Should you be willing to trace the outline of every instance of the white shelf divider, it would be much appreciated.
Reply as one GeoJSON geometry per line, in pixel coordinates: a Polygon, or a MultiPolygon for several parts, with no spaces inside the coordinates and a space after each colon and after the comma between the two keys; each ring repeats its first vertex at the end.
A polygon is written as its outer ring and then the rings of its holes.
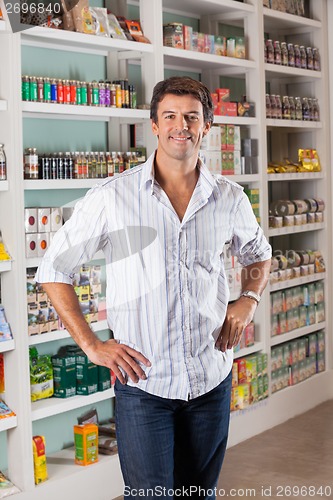
{"type": "Polygon", "coordinates": [[[326,322],[322,322],[318,323],[304,327],[293,330],[289,332],[271,337],[270,341],[270,345],[273,346],[278,345],[282,343],[287,342],[300,337],[326,328],[326,322]]]}
{"type": "MultiPolygon", "coordinates": [[[[0,111],[6,111],[7,109],[7,101],[5,100],[1,100],[0,98],[0,111]]],[[[1,31],[1,27],[2,25],[0,20],[0,22],[0,29],[1,31]]]]}
{"type": "Polygon", "coordinates": [[[65,119],[76,120],[109,121],[110,118],[121,118],[128,123],[135,123],[149,119],[149,110],[143,109],[132,109],[90,106],[64,104],[50,103],[44,103],[28,101],[22,101],[22,105],[23,117],[32,118],[65,119]]]}
{"type": "Polygon", "coordinates": [[[306,172],[284,173],[268,174],[268,181],[294,181],[311,180],[315,180],[324,178],[324,172],[322,171],[320,172],[306,172]]]}
{"type": "Polygon", "coordinates": [[[11,416],[13,417],[9,417],[1,419],[0,420],[0,432],[6,431],[10,429],[15,428],[17,425],[17,416],[11,416]]]}
{"type": "Polygon", "coordinates": [[[264,7],[263,9],[264,15],[264,21],[265,29],[267,30],[276,28],[277,24],[278,24],[280,28],[302,28],[306,27],[321,30],[322,28],[322,22],[308,18],[287,13],[264,7]]]}
{"type": "Polygon", "coordinates": [[[97,183],[103,179],[92,178],[94,179],[61,179],[47,180],[43,179],[33,180],[24,180],[24,190],[36,190],[57,189],[61,190],[66,189],[88,189],[92,187],[97,183]]]}
{"type": "MultiPolygon", "coordinates": [[[[70,338],[70,333],[66,330],[58,330],[56,331],[50,332],[42,334],[30,336],[29,341],[29,345],[36,345],[49,342],[61,340],[66,338],[70,338]]],[[[95,323],[91,323],[91,329],[95,332],[103,331],[104,330],[109,329],[106,319],[95,323]]],[[[0,346],[1,348],[1,343],[0,346]]]]}
{"type": "Polygon", "coordinates": [[[269,288],[270,292],[273,292],[301,285],[326,279],[326,273],[318,273],[296,278],[279,282],[269,285],[269,288]]]}
{"type": "Polygon", "coordinates": [[[234,116],[214,115],[214,124],[230,124],[241,125],[245,126],[256,125],[258,124],[258,119],[255,117],[248,117],[234,116]]]}
{"type": "Polygon", "coordinates": [[[36,401],[31,403],[32,415],[32,421],[35,421],[69,411],[110,399],[114,397],[114,389],[110,389],[85,396],[75,396],[67,398],[59,398],[53,397],[36,401]]]}
{"type": "Polygon", "coordinates": [[[289,234],[305,232],[318,230],[325,229],[325,224],[324,222],[322,223],[316,223],[306,224],[298,226],[294,226],[278,228],[274,229],[269,229],[268,234],[269,237],[284,235],[289,234]]]}
{"type": "Polygon", "coordinates": [[[234,359],[240,358],[241,357],[250,355],[258,352],[264,349],[264,342],[255,342],[253,346],[246,347],[241,349],[238,351],[234,352],[234,359]]]}
{"type": "Polygon", "coordinates": [[[318,121],[308,121],[281,119],[266,119],[266,126],[269,127],[281,127],[297,129],[297,130],[302,129],[314,129],[312,130],[322,129],[323,125],[322,122],[318,121]]]}
{"type": "Polygon", "coordinates": [[[265,67],[266,77],[283,78],[290,76],[295,77],[301,77],[306,81],[319,80],[323,77],[321,71],[317,71],[305,69],[297,68],[289,66],[285,66],[274,64],[269,63],[265,63],[265,67]]]}
{"type": "Polygon", "coordinates": [[[15,340],[13,339],[9,339],[11,340],[8,340],[0,342],[0,353],[2,353],[10,351],[15,349],[15,340]]]}
{"type": "Polygon", "coordinates": [[[254,7],[251,5],[246,3],[242,3],[232,0],[224,0],[222,5],[220,0],[200,0],[200,2],[195,2],[195,6],[191,0],[182,0],[181,5],[178,0],[168,0],[167,7],[164,12],[173,11],[183,11],[183,15],[188,15],[189,12],[199,15],[205,15],[210,14],[223,15],[224,17],[229,14],[233,15],[238,14],[243,17],[254,12],[254,7]]]}
{"type": "Polygon", "coordinates": [[[4,261],[0,261],[0,273],[3,272],[10,271],[12,267],[12,261],[10,260],[2,260],[4,261]]]}
{"type": "Polygon", "coordinates": [[[57,30],[36,26],[21,33],[22,44],[35,47],[46,48],[53,48],[59,50],[94,54],[106,56],[109,52],[116,51],[131,51],[131,58],[139,58],[146,53],[153,53],[153,45],[126,40],[103,37],[80,33],[62,30],[57,30]]]}
{"type": "Polygon", "coordinates": [[[256,68],[256,62],[249,60],[223,56],[180,49],[164,46],[163,51],[166,65],[180,65],[187,68],[194,67],[192,68],[211,69],[221,69],[230,67],[238,69],[240,73],[244,73],[248,70],[256,68]]]}

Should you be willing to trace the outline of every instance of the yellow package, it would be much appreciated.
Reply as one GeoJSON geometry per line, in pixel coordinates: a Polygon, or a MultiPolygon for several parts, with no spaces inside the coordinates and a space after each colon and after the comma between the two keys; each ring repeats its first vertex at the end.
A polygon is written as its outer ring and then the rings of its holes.
{"type": "Polygon", "coordinates": [[[47,480],[48,478],[46,458],[45,449],[45,440],[44,436],[33,436],[33,448],[34,470],[35,484],[38,484],[47,480]]]}
{"type": "Polygon", "coordinates": [[[313,171],[316,172],[322,171],[321,170],[321,166],[318,154],[316,149],[311,149],[311,159],[313,167],[313,171]]]}

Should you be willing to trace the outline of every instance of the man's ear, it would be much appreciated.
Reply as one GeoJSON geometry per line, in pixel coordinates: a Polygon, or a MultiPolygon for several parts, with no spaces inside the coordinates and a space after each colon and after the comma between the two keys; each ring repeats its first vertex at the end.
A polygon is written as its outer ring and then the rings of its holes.
{"type": "Polygon", "coordinates": [[[158,136],[158,127],[157,123],[155,123],[152,119],[151,121],[151,125],[152,131],[155,136],[158,136]]]}
{"type": "Polygon", "coordinates": [[[207,135],[207,134],[209,131],[211,127],[211,123],[210,122],[206,122],[205,127],[203,131],[203,136],[207,135]]]}

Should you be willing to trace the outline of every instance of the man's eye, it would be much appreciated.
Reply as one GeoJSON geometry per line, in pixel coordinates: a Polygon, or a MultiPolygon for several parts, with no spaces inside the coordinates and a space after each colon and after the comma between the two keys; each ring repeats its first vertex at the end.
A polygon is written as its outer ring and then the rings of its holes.
{"type": "Polygon", "coordinates": [[[198,120],[198,116],[196,115],[188,115],[187,119],[190,121],[196,121],[198,120]]]}
{"type": "Polygon", "coordinates": [[[174,115],[166,115],[165,117],[166,119],[170,119],[174,118],[174,115]]]}

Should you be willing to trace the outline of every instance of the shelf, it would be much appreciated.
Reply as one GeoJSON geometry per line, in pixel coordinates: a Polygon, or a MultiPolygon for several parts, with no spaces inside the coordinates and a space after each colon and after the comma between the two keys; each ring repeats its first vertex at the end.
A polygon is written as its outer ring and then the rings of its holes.
{"type": "Polygon", "coordinates": [[[0,192],[3,191],[8,191],[9,189],[9,182],[7,180],[4,180],[0,181],[0,192]]]}
{"type": "Polygon", "coordinates": [[[0,420],[0,432],[9,430],[10,429],[15,428],[17,425],[17,416],[12,416],[14,417],[9,417],[1,419],[0,420]]]}
{"type": "Polygon", "coordinates": [[[316,273],[318,274],[313,274],[306,276],[289,280],[282,281],[269,286],[270,293],[271,292],[273,292],[286,289],[289,288],[310,283],[317,281],[326,279],[326,273],[316,273]]]}
{"type": "Polygon", "coordinates": [[[254,125],[258,125],[258,119],[255,117],[248,117],[232,116],[228,116],[214,115],[214,124],[230,124],[247,126],[254,125]]]}
{"type": "Polygon", "coordinates": [[[0,342],[0,353],[2,353],[10,351],[15,349],[15,340],[13,339],[9,339],[11,340],[8,340],[0,342]]]}
{"type": "Polygon", "coordinates": [[[260,175],[258,174],[254,174],[234,175],[227,175],[223,174],[223,176],[237,183],[241,183],[242,184],[247,183],[245,184],[250,183],[259,182],[260,180],[260,175]]]}
{"type": "Polygon", "coordinates": [[[3,272],[10,271],[12,266],[12,261],[10,260],[6,260],[4,261],[0,261],[0,273],[3,272]]]}
{"type": "MultiPolygon", "coordinates": [[[[50,332],[43,334],[29,336],[29,345],[36,345],[49,342],[56,341],[67,338],[72,338],[67,330],[58,330],[56,331],[50,332]]],[[[106,319],[102,321],[99,321],[95,323],[91,323],[91,329],[95,332],[103,331],[104,330],[109,329],[106,319]]],[[[1,343],[0,346],[1,349],[1,343]]]]}
{"type": "Polygon", "coordinates": [[[325,229],[325,224],[324,222],[322,223],[318,223],[306,224],[298,226],[282,227],[283,228],[269,229],[268,232],[268,236],[270,237],[288,235],[286,234],[291,234],[303,232],[314,231],[318,230],[325,229]]]}
{"type": "Polygon", "coordinates": [[[301,79],[306,81],[318,79],[319,81],[322,77],[321,71],[317,71],[286,66],[278,65],[269,63],[265,63],[265,69],[266,77],[275,78],[279,77],[284,78],[287,76],[297,77],[301,77],[301,79]]]}
{"type": "Polygon", "coordinates": [[[178,13],[183,12],[186,16],[190,12],[199,16],[204,15],[210,15],[214,14],[217,15],[238,14],[243,17],[248,14],[254,13],[254,7],[251,5],[230,0],[223,0],[223,4],[221,4],[221,0],[202,0],[193,2],[193,0],[182,0],[180,3],[179,0],[163,0],[163,11],[172,10],[178,13]]]}
{"type": "Polygon", "coordinates": [[[114,397],[114,390],[112,388],[105,391],[99,392],[86,396],[75,396],[68,398],[57,398],[53,397],[37,401],[31,403],[32,417],[32,421],[35,421],[56,415],[86,406],[110,399],[114,397]]]}
{"type": "Polygon", "coordinates": [[[286,333],[274,336],[270,338],[270,345],[273,346],[278,345],[282,343],[287,342],[305,335],[307,335],[322,329],[326,328],[326,322],[317,323],[304,327],[296,329],[286,333]]]}
{"type": "Polygon", "coordinates": [[[94,178],[92,179],[69,179],[65,180],[63,179],[45,180],[41,179],[35,180],[24,180],[24,190],[40,190],[57,189],[61,190],[66,189],[88,189],[96,185],[97,182],[103,179],[94,178]]]}
{"type": "Polygon", "coordinates": [[[262,342],[254,342],[256,343],[252,346],[247,347],[243,348],[238,351],[234,352],[234,359],[241,358],[239,357],[247,356],[254,353],[258,352],[264,349],[264,343],[262,342]]]}
{"type": "Polygon", "coordinates": [[[153,46],[149,44],[125,40],[115,39],[62,30],[57,30],[36,26],[21,33],[21,37],[22,45],[51,49],[79,52],[86,54],[96,54],[105,56],[110,52],[114,51],[131,52],[131,58],[140,58],[144,54],[149,53],[153,53],[153,46]]]}
{"type": "Polygon", "coordinates": [[[43,118],[79,120],[106,121],[112,118],[118,118],[123,119],[124,123],[136,123],[139,121],[148,120],[150,115],[150,110],[134,109],[111,108],[107,107],[89,106],[49,103],[43,103],[27,101],[23,101],[22,104],[23,117],[28,118],[43,118]]]}
{"type": "Polygon", "coordinates": [[[306,27],[321,30],[322,28],[322,23],[319,21],[300,16],[295,15],[282,12],[265,7],[263,8],[264,16],[264,23],[265,31],[281,29],[298,28],[306,27]]]}
{"type": "MultiPolygon", "coordinates": [[[[31,268],[38,267],[41,261],[42,257],[34,257],[32,258],[27,258],[25,259],[26,263],[26,268],[31,268]]],[[[94,256],[89,262],[95,261],[98,260],[104,260],[104,255],[102,251],[98,251],[94,256]]]]}
{"type": "Polygon", "coordinates": [[[320,179],[324,178],[324,174],[321,170],[321,172],[306,172],[284,173],[268,174],[268,181],[292,181],[313,180],[320,179]]]}
{"type": "MultiPolygon", "coordinates": [[[[0,98],[0,111],[6,111],[7,109],[7,101],[5,100],[1,100],[0,98]]],[[[0,28],[1,26],[1,20],[0,22],[0,28]]],[[[1,27],[0,29],[1,31],[1,27]]]]}
{"type": "Polygon", "coordinates": [[[223,73],[223,68],[234,68],[238,69],[240,74],[245,74],[247,70],[256,68],[256,62],[245,59],[241,59],[230,57],[214,55],[214,54],[203,53],[187,50],[179,49],[171,47],[163,47],[164,61],[166,65],[178,65],[185,69],[189,70],[191,68],[195,71],[201,72],[204,69],[218,69],[221,74],[223,73]]]}
{"type": "Polygon", "coordinates": [[[313,130],[322,129],[323,126],[321,122],[296,120],[282,119],[266,119],[266,126],[269,127],[282,127],[296,129],[298,130],[307,129],[313,130]]]}

